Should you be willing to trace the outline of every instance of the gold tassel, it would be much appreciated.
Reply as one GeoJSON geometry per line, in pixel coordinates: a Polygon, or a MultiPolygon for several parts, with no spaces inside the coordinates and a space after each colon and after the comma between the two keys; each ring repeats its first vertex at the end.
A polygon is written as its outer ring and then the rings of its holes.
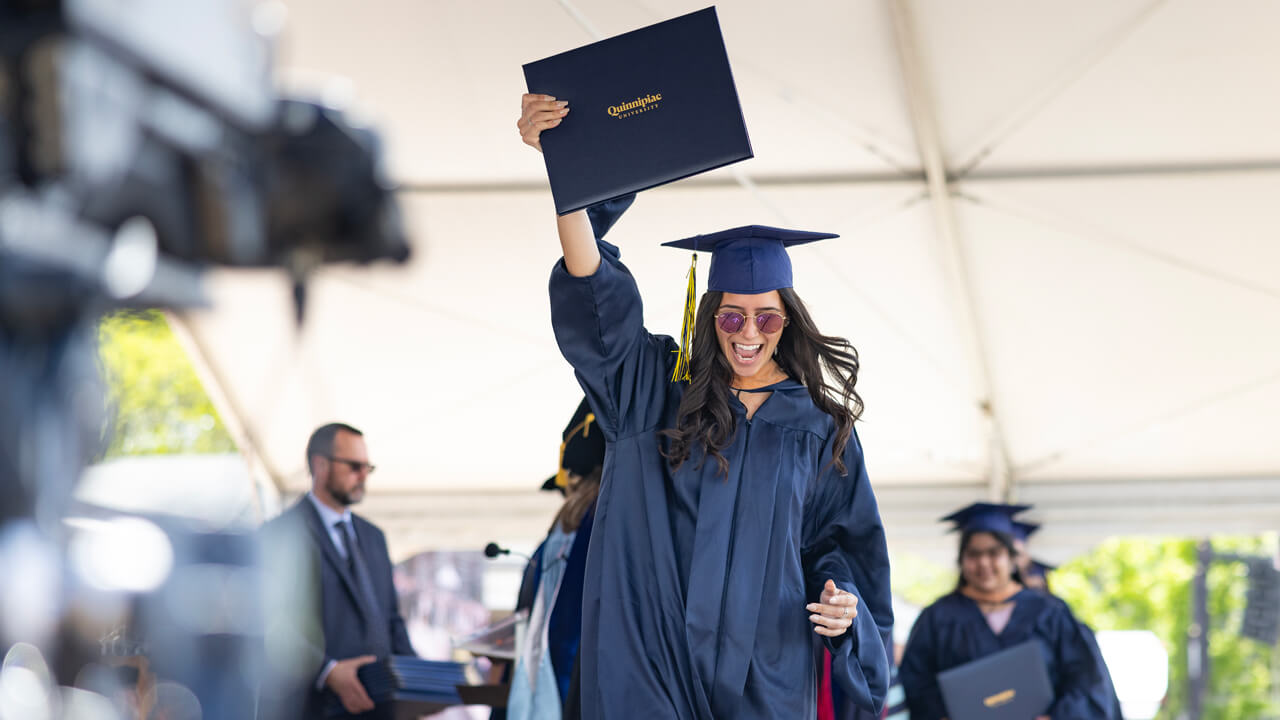
{"type": "Polygon", "coordinates": [[[562,490],[568,487],[568,472],[563,466],[563,461],[567,445],[567,440],[560,445],[558,468],[555,480],[555,485],[562,490]]]}
{"type": "Polygon", "coordinates": [[[690,370],[695,318],[696,290],[696,264],[697,256],[695,251],[692,257],[692,261],[688,276],[688,286],[684,311],[683,323],[680,335],[680,346],[671,381],[675,382],[692,380],[690,370]]]}

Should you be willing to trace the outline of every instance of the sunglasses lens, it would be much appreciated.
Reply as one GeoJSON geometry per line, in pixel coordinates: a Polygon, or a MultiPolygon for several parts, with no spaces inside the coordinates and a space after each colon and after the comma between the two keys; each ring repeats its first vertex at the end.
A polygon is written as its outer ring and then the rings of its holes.
{"type": "Polygon", "coordinates": [[[784,319],[781,315],[770,313],[765,313],[757,316],[756,321],[761,332],[768,333],[775,333],[782,329],[784,324],[784,319]]]}
{"type": "Polygon", "coordinates": [[[745,320],[744,316],[738,313],[728,312],[730,313],[723,313],[718,316],[718,325],[723,332],[730,333],[734,333],[740,330],[745,320]]]}

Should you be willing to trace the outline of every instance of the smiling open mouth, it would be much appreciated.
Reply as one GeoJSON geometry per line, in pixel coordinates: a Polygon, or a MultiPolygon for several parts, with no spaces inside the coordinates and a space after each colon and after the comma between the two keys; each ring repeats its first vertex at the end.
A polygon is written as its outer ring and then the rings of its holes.
{"type": "Polygon", "coordinates": [[[736,343],[732,343],[733,353],[740,362],[748,364],[754,362],[759,354],[763,344],[745,345],[736,343]]]}

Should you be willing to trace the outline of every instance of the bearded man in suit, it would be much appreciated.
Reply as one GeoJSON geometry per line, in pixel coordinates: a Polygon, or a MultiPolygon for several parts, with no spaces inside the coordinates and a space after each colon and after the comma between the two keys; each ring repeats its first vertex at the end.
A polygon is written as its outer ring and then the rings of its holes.
{"type": "Polygon", "coordinates": [[[415,655],[399,610],[384,533],[376,526],[351,512],[349,507],[363,500],[367,476],[373,471],[362,432],[349,425],[334,422],[314,430],[307,444],[306,457],[312,483],[310,492],[262,528],[265,595],[267,672],[262,687],[260,715],[264,720],[331,717],[371,719],[391,718],[391,708],[376,705],[359,679],[358,670],[363,665],[395,655],[415,655]]]}

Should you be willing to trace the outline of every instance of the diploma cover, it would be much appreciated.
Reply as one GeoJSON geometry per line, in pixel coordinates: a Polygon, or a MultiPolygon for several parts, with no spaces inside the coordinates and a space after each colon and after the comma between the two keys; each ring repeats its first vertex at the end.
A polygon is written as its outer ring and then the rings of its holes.
{"type": "Polygon", "coordinates": [[[1053,700],[1053,695],[1040,643],[1032,640],[939,673],[937,677],[950,720],[1027,720],[1046,713],[1053,700]]]}
{"type": "Polygon", "coordinates": [[[714,6],[523,65],[529,92],[550,95],[570,103],[563,122],[540,137],[557,213],[562,214],[752,157],[752,152],[714,6]]]}

